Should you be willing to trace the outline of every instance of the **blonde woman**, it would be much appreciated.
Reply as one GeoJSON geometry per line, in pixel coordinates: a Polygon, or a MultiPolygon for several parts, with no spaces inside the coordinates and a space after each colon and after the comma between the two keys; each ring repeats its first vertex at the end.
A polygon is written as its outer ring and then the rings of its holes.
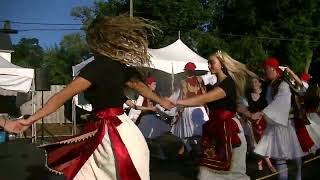
{"type": "Polygon", "coordinates": [[[147,98],[151,99],[166,108],[170,108],[174,106],[168,100],[160,98],[156,95],[145,85],[135,77],[136,71],[127,65],[136,66],[148,64],[150,61],[147,51],[147,33],[151,26],[145,23],[145,20],[135,17],[130,18],[122,16],[116,17],[99,17],[90,25],[87,31],[87,40],[89,45],[95,56],[95,60],[91,62],[83,68],[77,78],[70,83],[66,88],[56,94],[46,103],[44,107],[27,119],[15,121],[8,121],[0,120],[0,124],[6,131],[13,132],[20,132],[28,128],[31,124],[55,111],[69,99],[80,92],[85,91],[85,96],[93,106],[93,110],[96,116],[96,121],[86,125],[82,134],[65,140],[42,146],[47,152],[47,166],[53,171],[57,173],[64,174],[67,180],[75,179],[76,180],[149,180],[149,151],[144,138],[139,130],[136,126],[124,113],[122,107],[126,99],[123,93],[124,86],[131,87],[147,98]]]}
{"type": "Polygon", "coordinates": [[[240,122],[235,117],[237,102],[238,97],[243,94],[247,77],[250,76],[254,77],[256,75],[248,70],[245,65],[233,59],[225,52],[219,51],[209,56],[209,68],[211,72],[217,76],[218,81],[215,87],[210,91],[204,94],[190,98],[177,101],[175,104],[185,106],[197,106],[207,104],[209,108],[209,120],[203,126],[203,133],[201,145],[200,169],[199,178],[201,180],[214,179],[250,179],[246,174],[246,142],[240,122]]]}

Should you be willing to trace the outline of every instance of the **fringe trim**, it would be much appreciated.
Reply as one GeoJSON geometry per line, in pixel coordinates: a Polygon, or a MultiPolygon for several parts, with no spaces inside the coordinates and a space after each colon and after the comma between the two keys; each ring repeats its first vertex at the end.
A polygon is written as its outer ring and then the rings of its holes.
{"type": "Polygon", "coordinates": [[[49,167],[47,161],[48,158],[46,157],[48,156],[46,150],[45,152],[45,160],[46,158],[45,166],[49,171],[50,172],[51,172],[58,175],[64,175],[64,173],[59,171],[57,171],[49,167]]]}
{"type": "Polygon", "coordinates": [[[37,146],[40,148],[47,146],[59,144],[66,144],[77,143],[83,141],[92,137],[96,134],[98,130],[96,130],[85,134],[79,135],[81,136],[76,136],[76,137],[65,140],[52,143],[48,143],[37,146]]]}
{"type": "MultiPolygon", "coordinates": [[[[76,137],[61,141],[60,141],[53,143],[49,143],[43,144],[38,146],[38,148],[41,148],[47,146],[61,144],[66,144],[77,143],[83,141],[92,137],[94,137],[98,130],[96,130],[91,132],[90,132],[76,137]]],[[[45,152],[45,167],[51,172],[58,175],[64,175],[64,173],[53,169],[48,166],[48,155],[46,150],[45,152]]]]}

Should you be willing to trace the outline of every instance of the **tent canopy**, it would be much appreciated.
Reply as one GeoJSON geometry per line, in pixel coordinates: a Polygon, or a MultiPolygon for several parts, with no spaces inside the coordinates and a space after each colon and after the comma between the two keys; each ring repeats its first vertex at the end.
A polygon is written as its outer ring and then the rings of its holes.
{"type": "Polygon", "coordinates": [[[23,68],[13,64],[9,62],[2,57],[0,55],[0,88],[2,88],[8,90],[16,91],[21,92],[27,92],[30,90],[33,78],[34,78],[34,69],[23,68]]]}
{"type": "Polygon", "coordinates": [[[185,64],[189,62],[193,62],[197,66],[197,70],[204,70],[208,71],[208,65],[207,60],[203,58],[194,52],[179,39],[175,42],[165,47],[158,49],[149,49],[148,51],[151,57],[151,61],[152,63],[151,67],[168,73],[174,73],[174,74],[183,72],[185,64]]]}
{"type": "MultiPolygon", "coordinates": [[[[148,53],[150,54],[151,64],[151,68],[155,69],[160,70],[167,73],[172,74],[172,90],[173,88],[174,79],[173,74],[180,73],[184,71],[184,67],[188,62],[192,62],[197,66],[196,70],[203,70],[208,71],[208,65],[207,60],[203,58],[194,52],[188,47],[179,39],[175,42],[165,47],[158,49],[148,49],[148,53]]],[[[74,98],[75,105],[79,107],[88,111],[91,111],[92,109],[91,105],[84,99],[83,95],[76,95],[74,98]]],[[[73,77],[77,76],[82,68],[90,62],[94,60],[94,57],[90,57],[90,58],[72,67],[73,77]]]]}
{"type": "MultiPolygon", "coordinates": [[[[157,69],[166,72],[170,74],[172,73],[175,74],[183,72],[185,64],[189,62],[192,62],[196,64],[197,68],[197,70],[203,70],[208,71],[208,67],[207,60],[203,58],[194,52],[188,47],[179,39],[175,42],[165,47],[158,49],[148,49],[148,53],[150,54],[151,64],[151,68],[157,69]]],[[[87,64],[93,60],[94,60],[94,57],[90,57],[90,58],[81,63],[76,65],[72,67],[73,75],[74,76],[78,75],[79,71],[87,64]]]]}

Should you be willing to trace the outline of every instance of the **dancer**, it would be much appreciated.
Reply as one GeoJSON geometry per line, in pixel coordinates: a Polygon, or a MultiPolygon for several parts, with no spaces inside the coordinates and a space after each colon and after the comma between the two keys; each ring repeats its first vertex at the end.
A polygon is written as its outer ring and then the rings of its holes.
{"type": "Polygon", "coordinates": [[[312,153],[316,151],[320,148],[320,130],[319,132],[320,126],[319,120],[320,118],[318,113],[317,113],[319,105],[319,88],[316,84],[312,84],[309,90],[309,81],[311,77],[308,73],[308,67],[306,67],[305,71],[300,75],[300,79],[289,67],[286,67],[285,70],[288,73],[290,80],[294,82],[295,88],[299,90],[298,93],[293,92],[294,111],[299,113],[294,113],[296,117],[295,121],[296,131],[301,133],[298,133],[298,138],[302,146],[308,145],[306,142],[306,136],[312,140],[314,145],[310,147],[310,144],[306,149],[312,153]]]}
{"type": "MultiPolygon", "coordinates": [[[[266,122],[263,118],[259,120],[250,122],[252,121],[252,115],[257,112],[261,111],[267,106],[267,102],[265,98],[265,93],[262,87],[262,85],[263,81],[259,78],[252,78],[250,91],[246,94],[246,98],[248,103],[248,107],[242,106],[238,107],[238,111],[248,119],[252,129],[252,134],[250,134],[254,137],[251,139],[255,142],[252,144],[256,145],[259,142],[264,131],[266,127],[266,122]]],[[[263,158],[263,159],[267,164],[268,168],[273,172],[276,172],[276,170],[273,166],[269,158],[267,157],[263,158]]],[[[263,163],[262,159],[259,159],[257,163],[258,165],[258,170],[263,170],[263,163]]]]}
{"type": "MultiPolygon", "coordinates": [[[[152,139],[154,139],[166,133],[170,132],[170,125],[160,119],[156,112],[156,103],[148,98],[144,98],[144,100],[142,104],[143,107],[149,108],[149,110],[143,111],[141,113],[137,125],[140,130],[145,138],[152,139]]],[[[145,83],[154,93],[156,89],[156,80],[155,78],[150,76],[146,78],[145,83]]]]}
{"type": "MultiPolygon", "coordinates": [[[[177,111],[178,115],[175,118],[175,122],[172,127],[171,132],[176,136],[182,139],[185,145],[181,147],[178,154],[182,155],[187,152],[191,152],[191,147],[189,143],[189,139],[195,136],[202,136],[202,127],[203,123],[209,119],[206,111],[204,106],[197,106],[193,107],[178,108],[177,111]]],[[[179,91],[179,95],[178,99],[184,99],[193,97],[199,95],[204,94],[206,91],[202,78],[195,76],[196,65],[192,62],[188,62],[184,67],[184,71],[187,77],[181,81],[179,91]]]]}
{"type": "Polygon", "coordinates": [[[172,103],[166,99],[162,99],[156,95],[140,81],[135,77],[136,71],[127,66],[138,66],[148,64],[150,61],[147,52],[147,34],[153,27],[147,24],[143,18],[118,16],[119,17],[105,17],[97,17],[87,30],[87,41],[89,46],[95,55],[95,60],[84,67],[78,77],[74,80],[64,89],[53,96],[44,106],[44,107],[27,119],[15,121],[6,121],[0,120],[0,124],[6,131],[13,132],[21,132],[38,120],[48,115],[57,109],[73,96],[85,90],[85,96],[92,104],[96,117],[96,121],[85,126],[83,134],[65,140],[42,146],[47,151],[47,166],[53,171],[65,175],[67,180],[75,179],[78,180],[103,180],[110,179],[114,180],[118,179],[125,180],[149,180],[149,151],[144,138],[139,130],[136,126],[124,113],[122,106],[126,99],[123,93],[124,86],[131,87],[144,96],[160,104],[166,108],[172,108],[172,103]]]}
{"type": "Polygon", "coordinates": [[[258,112],[253,115],[252,118],[257,120],[263,118],[267,121],[267,126],[263,135],[256,147],[254,152],[264,157],[270,157],[276,160],[276,167],[278,171],[282,171],[279,174],[279,179],[284,180],[288,179],[288,172],[283,170],[287,168],[286,160],[295,160],[297,167],[296,179],[301,180],[301,168],[302,164],[301,157],[305,155],[313,145],[313,142],[311,141],[309,136],[305,136],[304,143],[301,147],[297,134],[303,131],[302,135],[306,132],[305,128],[296,129],[296,124],[294,120],[290,120],[289,117],[291,106],[291,93],[289,84],[281,76],[282,72],[279,67],[279,63],[277,59],[273,58],[270,58],[264,61],[264,66],[266,78],[271,81],[271,82],[267,89],[266,98],[268,102],[268,106],[264,108],[262,112],[258,112]]]}
{"type": "Polygon", "coordinates": [[[230,57],[227,53],[219,51],[209,57],[209,68],[211,72],[217,76],[218,81],[215,87],[210,91],[202,95],[195,96],[191,98],[179,100],[175,103],[178,105],[187,106],[198,106],[208,104],[209,108],[209,120],[203,126],[203,133],[201,145],[200,169],[199,180],[218,179],[236,179],[241,180],[250,178],[246,174],[246,151],[247,147],[246,142],[240,122],[235,117],[237,102],[237,98],[243,93],[247,77],[250,76],[254,77],[256,75],[248,70],[247,70],[246,66],[230,57]]]}

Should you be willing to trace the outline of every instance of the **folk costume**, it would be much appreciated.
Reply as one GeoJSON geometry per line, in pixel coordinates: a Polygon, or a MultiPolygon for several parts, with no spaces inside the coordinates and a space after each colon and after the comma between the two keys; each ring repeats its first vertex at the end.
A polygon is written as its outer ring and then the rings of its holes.
{"type": "Polygon", "coordinates": [[[199,180],[216,179],[238,179],[243,180],[250,179],[246,174],[246,154],[247,146],[242,127],[239,120],[235,118],[237,99],[236,86],[232,78],[229,76],[222,81],[216,84],[216,85],[224,90],[226,94],[225,98],[212,102],[208,104],[209,110],[209,120],[203,126],[203,133],[201,145],[200,167],[199,180]]]}
{"type": "Polygon", "coordinates": [[[66,179],[85,180],[149,180],[149,151],[147,145],[143,136],[135,124],[128,117],[124,112],[122,107],[126,100],[123,91],[126,83],[136,77],[137,71],[128,66],[134,66],[145,65],[149,63],[149,57],[147,53],[147,31],[153,28],[140,18],[119,16],[117,17],[98,17],[89,27],[87,31],[87,41],[91,49],[95,55],[95,60],[91,62],[82,69],[79,76],[89,81],[91,85],[85,92],[85,97],[92,105],[96,119],[86,124],[81,134],[65,140],[41,146],[47,152],[47,165],[50,170],[65,175],[66,179]]]}
{"type": "MultiPolygon", "coordinates": [[[[171,131],[174,135],[183,139],[195,136],[202,136],[202,127],[203,123],[209,119],[206,110],[202,105],[197,107],[185,107],[182,109],[178,109],[178,114],[175,118],[171,131]]],[[[199,95],[204,94],[206,91],[205,87],[201,78],[193,75],[186,78],[186,79],[181,81],[180,86],[179,95],[178,99],[184,99],[192,97],[199,95]]],[[[185,66],[185,70],[194,72],[196,68],[194,63],[189,62],[185,66]]]]}

